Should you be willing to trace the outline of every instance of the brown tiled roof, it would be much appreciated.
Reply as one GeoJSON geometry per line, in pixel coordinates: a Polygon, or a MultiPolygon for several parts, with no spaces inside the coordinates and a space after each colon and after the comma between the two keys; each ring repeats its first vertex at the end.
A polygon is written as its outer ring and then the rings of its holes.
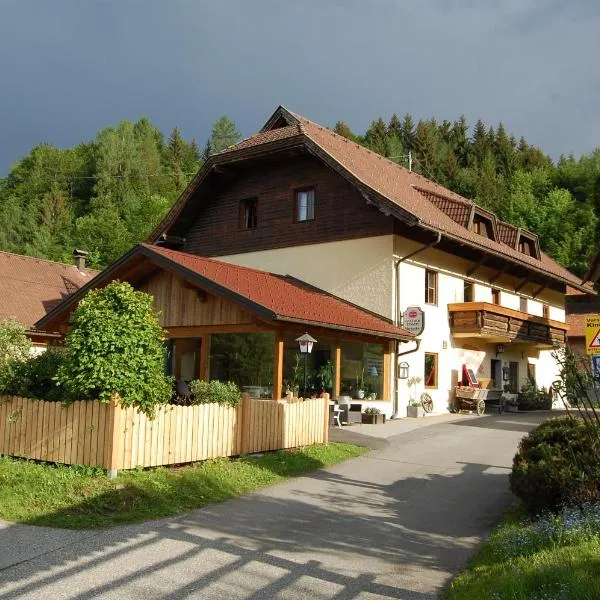
{"type": "Polygon", "coordinates": [[[517,232],[518,231],[517,227],[503,221],[497,220],[497,228],[499,241],[511,247],[511,248],[515,248],[516,244],[517,232]]]}
{"type": "Polygon", "coordinates": [[[456,199],[447,197],[429,192],[421,192],[424,198],[430,202],[440,210],[449,216],[450,218],[463,227],[467,227],[472,208],[471,204],[468,202],[462,202],[456,199]]]}
{"type": "Polygon", "coordinates": [[[389,320],[289,276],[278,275],[213,259],[205,258],[149,244],[141,244],[103,272],[88,285],[63,303],[36,325],[41,330],[66,321],[70,311],[75,304],[88,290],[119,278],[131,265],[134,260],[140,257],[150,260],[160,267],[177,273],[200,288],[240,304],[266,321],[278,321],[370,335],[374,337],[408,340],[413,338],[412,334],[392,324],[389,320]]]}
{"type": "Polygon", "coordinates": [[[298,125],[290,125],[292,126],[283,127],[263,132],[245,139],[234,145],[228,147],[213,156],[221,154],[278,141],[292,137],[303,133],[302,128],[298,125]]]}
{"type": "Polygon", "coordinates": [[[59,304],[64,299],[69,296],[91,280],[97,271],[80,272],[74,265],[69,265],[27,256],[4,252],[0,252],[0,322],[9,318],[14,318],[28,328],[59,304]]]}
{"type": "MultiPolygon", "coordinates": [[[[497,221],[499,241],[490,239],[467,229],[464,223],[465,207],[474,206],[473,202],[416,173],[409,170],[396,163],[301,116],[279,107],[260,133],[213,156],[215,161],[230,159],[232,153],[242,152],[275,142],[300,138],[309,150],[317,154],[355,183],[368,189],[387,202],[400,209],[399,213],[412,216],[420,226],[442,233],[448,237],[558,278],[562,281],[575,286],[582,286],[582,280],[559,265],[549,257],[542,254],[540,259],[520,253],[515,247],[517,229],[513,226],[497,221]],[[270,129],[283,122],[288,125],[270,129]]],[[[153,242],[173,224],[194,189],[203,179],[202,170],[182,195],[171,211],[149,238],[153,242]]],[[[214,164],[209,161],[208,170],[214,164]]]]}

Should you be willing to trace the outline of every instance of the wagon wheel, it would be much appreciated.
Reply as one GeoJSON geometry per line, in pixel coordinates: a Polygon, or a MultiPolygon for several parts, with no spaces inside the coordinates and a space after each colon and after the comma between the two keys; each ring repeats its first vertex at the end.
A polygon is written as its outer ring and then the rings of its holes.
{"type": "Polygon", "coordinates": [[[476,406],[476,411],[477,415],[482,416],[485,412],[485,401],[483,400],[478,400],[476,406]]]}
{"type": "Polygon", "coordinates": [[[433,412],[433,401],[430,395],[429,394],[424,392],[421,396],[421,401],[424,412],[429,413],[433,412]]]}

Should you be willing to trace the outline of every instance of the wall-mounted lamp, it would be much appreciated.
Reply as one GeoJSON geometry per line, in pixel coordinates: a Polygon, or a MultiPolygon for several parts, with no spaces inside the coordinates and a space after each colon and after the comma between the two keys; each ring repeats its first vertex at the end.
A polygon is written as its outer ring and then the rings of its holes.
{"type": "Polygon", "coordinates": [[[408,379],[409,375],[409,364],[406,362],[400,362],[398,366],[398,378],[401,379],[408,379]]]}
{"type": "Polygon", "coordinates": [[[500,354],[504,353],[505,349],[505,348],[504,344],[497,344],[496,349],[496,356],[498,356],[500,354]]]}

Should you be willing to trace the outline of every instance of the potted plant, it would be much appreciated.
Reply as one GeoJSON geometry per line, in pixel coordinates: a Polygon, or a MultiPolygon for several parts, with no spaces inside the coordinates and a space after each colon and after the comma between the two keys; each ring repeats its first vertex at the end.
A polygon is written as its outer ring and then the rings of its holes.
{"type": "Polygon", "coordinates": [[[385,424],[385,415],[381,413],[380,409],[372,407],[365,409],[361,416],[361,420],[363,424],[385,424]]]}
{"type": "Polygon", "coordinates": [[[420,417],[424,416],[424,411],[421,402],[417,401],[415,397],[416,393],[416,387],[422,380],[422,378],[418,376],[414,376],[407,379],[407,383],[410,391],[410,397],[407,408],[407,417],[420,417]]]}
{"type": "Polygon", "coordinates": [[[421,402],[411,398],[407,407],[407,416],[413,418],[424,417],[425,413],[421,402]]]}
{"type": "Polygon", "coordinates": [[[357,372],[356,382],[357,380],[357,395],[358,399],[364,399],[365,395],[364,384],[364,367],[362,367],[360,371],[360,376],[357,372]],[[359,381],[360,378],[360,383],[359,381]]]}

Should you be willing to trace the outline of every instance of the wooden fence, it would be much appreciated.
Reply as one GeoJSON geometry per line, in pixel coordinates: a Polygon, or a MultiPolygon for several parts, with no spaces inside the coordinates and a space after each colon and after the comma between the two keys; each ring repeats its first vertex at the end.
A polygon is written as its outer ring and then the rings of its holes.
{"type": "Polygon", "coordinates": [[[328,400],[314,399],[296,402],[251,399],[245,395],[237,407],[212,404],[189,406],[166,405],[159,408],[154,418],[150,419],[133,408],[123,409],[113,404],[103,404],[97,401],[78,401],[65,406],[58,402],[48,402],[10,396],[0,397],[0,454],[59,463],[102,467],[112,471],[133,468],[185,463],[220,457],[324,443],[328,442],[329,418],[328,400]]]}

